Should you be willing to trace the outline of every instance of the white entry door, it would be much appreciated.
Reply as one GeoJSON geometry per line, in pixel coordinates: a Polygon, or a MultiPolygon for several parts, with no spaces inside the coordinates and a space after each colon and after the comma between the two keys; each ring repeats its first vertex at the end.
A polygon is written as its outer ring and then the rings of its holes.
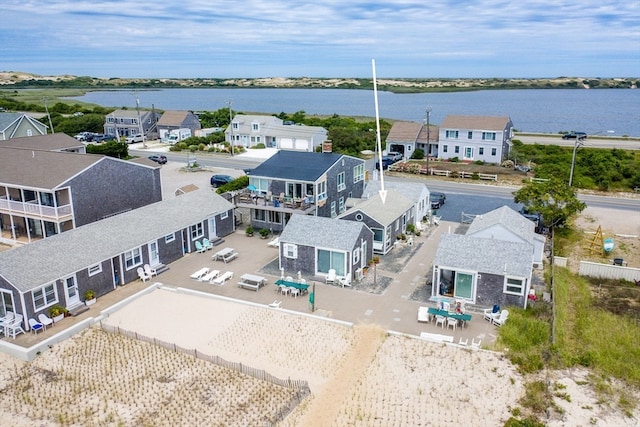
{"type": "Polygon", "coordinates": [[[80,303],[80,299],[76,282],[75,278],[76,277],[72,276],[65,279],[65,288],[67,304],[67,307],[71,307],[80,303]]]}
{"type": "Polygon", "coordinates": [[[148,245],[149,247],[149,263],[151,267],[155,266],[159,264],[159,255],[158,246],[157,242],[153,242],[148,245]]]}
{"type": "Polygon", "coordinates": [[[208,220],[208,224],[209,240],[211,241],[216,240],[217,237],[216,232],[216,225],[215,218],[209,218],[208,220]]]}

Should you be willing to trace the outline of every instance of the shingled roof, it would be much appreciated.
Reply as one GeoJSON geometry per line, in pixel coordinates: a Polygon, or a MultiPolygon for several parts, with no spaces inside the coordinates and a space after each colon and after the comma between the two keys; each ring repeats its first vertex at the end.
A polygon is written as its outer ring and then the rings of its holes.
{"type": "Polygon", "coordinates": [[[497,131],[504,131],[510,121],[510,117],[482,116],[473,116],[451,115],[447,115],[443,121],[440,127],[450,129],[488,130],[497,131]]]}

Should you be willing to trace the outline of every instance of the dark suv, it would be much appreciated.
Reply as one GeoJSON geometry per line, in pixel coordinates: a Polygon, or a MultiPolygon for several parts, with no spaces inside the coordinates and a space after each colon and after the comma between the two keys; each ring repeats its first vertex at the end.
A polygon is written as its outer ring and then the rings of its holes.
{"type": "Polygon", "coordinates": [[[573,139],[583,140],[587,138],[587,134],[584,132],[571,132],[562,135],[562,139],[566,140],[573,139]]]}
{"type": "Polygon", "coordinates": [[[218,174],[220,175],[213,175],[210,180],[210,183],[212,187],[216,188],[226,184],[233,181],[235,179],[234,178],[228,175],[222,175],[218,174]]]}
{"type": "Polygon", "coordinates": [[[438,192],[432,192],[430,193],[431,203],[431,208],[434,209],[438,209],[443,205],[444,205],[446,200],[446,196],[444,193],[438,192]]]}

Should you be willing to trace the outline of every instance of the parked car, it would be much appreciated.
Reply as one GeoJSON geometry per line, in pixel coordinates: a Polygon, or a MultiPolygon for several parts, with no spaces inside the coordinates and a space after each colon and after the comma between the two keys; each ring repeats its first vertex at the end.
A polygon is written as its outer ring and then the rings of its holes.
{"type": "Polygon", "coordinates": [[[573,139],[583,140],[587,138],[587,134],[584,132],[571,132],[569,133],[563,134],[562,139],[566,140],[573,139]]]}
{"type": "Polygon", "coordinates": [[[111,135],[103,134],[96,134],[98,135],[94,135],[92,143],[93,142],[98,143],[112,141],[116,141],[116,140],[115,136],[111,135]]]}
{"type": "Polygon", "coordinates": [[[234,178],[228,175],[221,175],[217,174],[219,175],[213,175],[210,180],[210,183],[212,187],[216,188],[223,185],[228,183],[234,180],[234,178]]]}
{"type": "Polygon", "coordinates": [[[160,164],[166,164],[167,162],[167,157],[164,155],[159,154],[156,154],[148,156],[148,160],[149,159],[160,164]]]}
{"type": "Polygon", "coordinates": [[[130,136],[125,138],[125,142],[128,144],[135,143],[139,143],[144,141],[144,138],[142,134],[135,134],[137,135],[130,136]]]}
{"type": "MultiPolygon", "coordinates": [[[[388,169],[389,165],[390,165],[396,162],[394,160],[392,157],[388,156],[383,156],[382,159],[382,169],[384,170],[388,169]]],[[[376,161],[376,169],[380,170],[380,162],[378,161],[376,161]]]]}
{"type": "Polygon", "coordinates": [[[403,158],[403,157],[402,153],[396,152],[388,152],[387,156],[391,157],[393,161],[394,162],[398,162],[402,160],[403,158]]]}
{"type": "Polygon", "coordinates": [[[443,205],[445,204],[446,200],[446,196],[444,193],[438,192],[432,192],[430,193],[431,203],[431,208],[434,209],[438,209],[443,205]]]}
{"type": "Polygon", "coordinates": [[[95,135],[97,135],[92,132],[87,132],[85,131],[75,135],[74,138],[79,141],[83,141],[88,142],[92,141],[95,135]]]}

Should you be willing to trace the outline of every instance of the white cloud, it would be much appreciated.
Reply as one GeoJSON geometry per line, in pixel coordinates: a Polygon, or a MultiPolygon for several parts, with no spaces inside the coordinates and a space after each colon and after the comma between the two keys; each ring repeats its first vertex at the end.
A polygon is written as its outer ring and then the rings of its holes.
{"type": "Polygon", "coordinates": [[[452,0],[414,1],[325,1],[321,3],[249,0],[245,1],[159,0],[152,2],[123,0],[81,1],[62,0],[36,1],[3,0],[3,26],[0,30],[0,38],[5,49],[2,67],[45,74],[62,72],[85,75],[216,77],[281,75],[286,76],[367,76],[370,57],[376,57],[381,69],[395,77],[499,76],[607,75],[604,71],[611,72],[611,62],[618,64],[620,75],[640,76],[640,2],[586,1],[577,2],[543,0],[524,2],[509,2],[501,0],[456,1],[452,0]]]}

